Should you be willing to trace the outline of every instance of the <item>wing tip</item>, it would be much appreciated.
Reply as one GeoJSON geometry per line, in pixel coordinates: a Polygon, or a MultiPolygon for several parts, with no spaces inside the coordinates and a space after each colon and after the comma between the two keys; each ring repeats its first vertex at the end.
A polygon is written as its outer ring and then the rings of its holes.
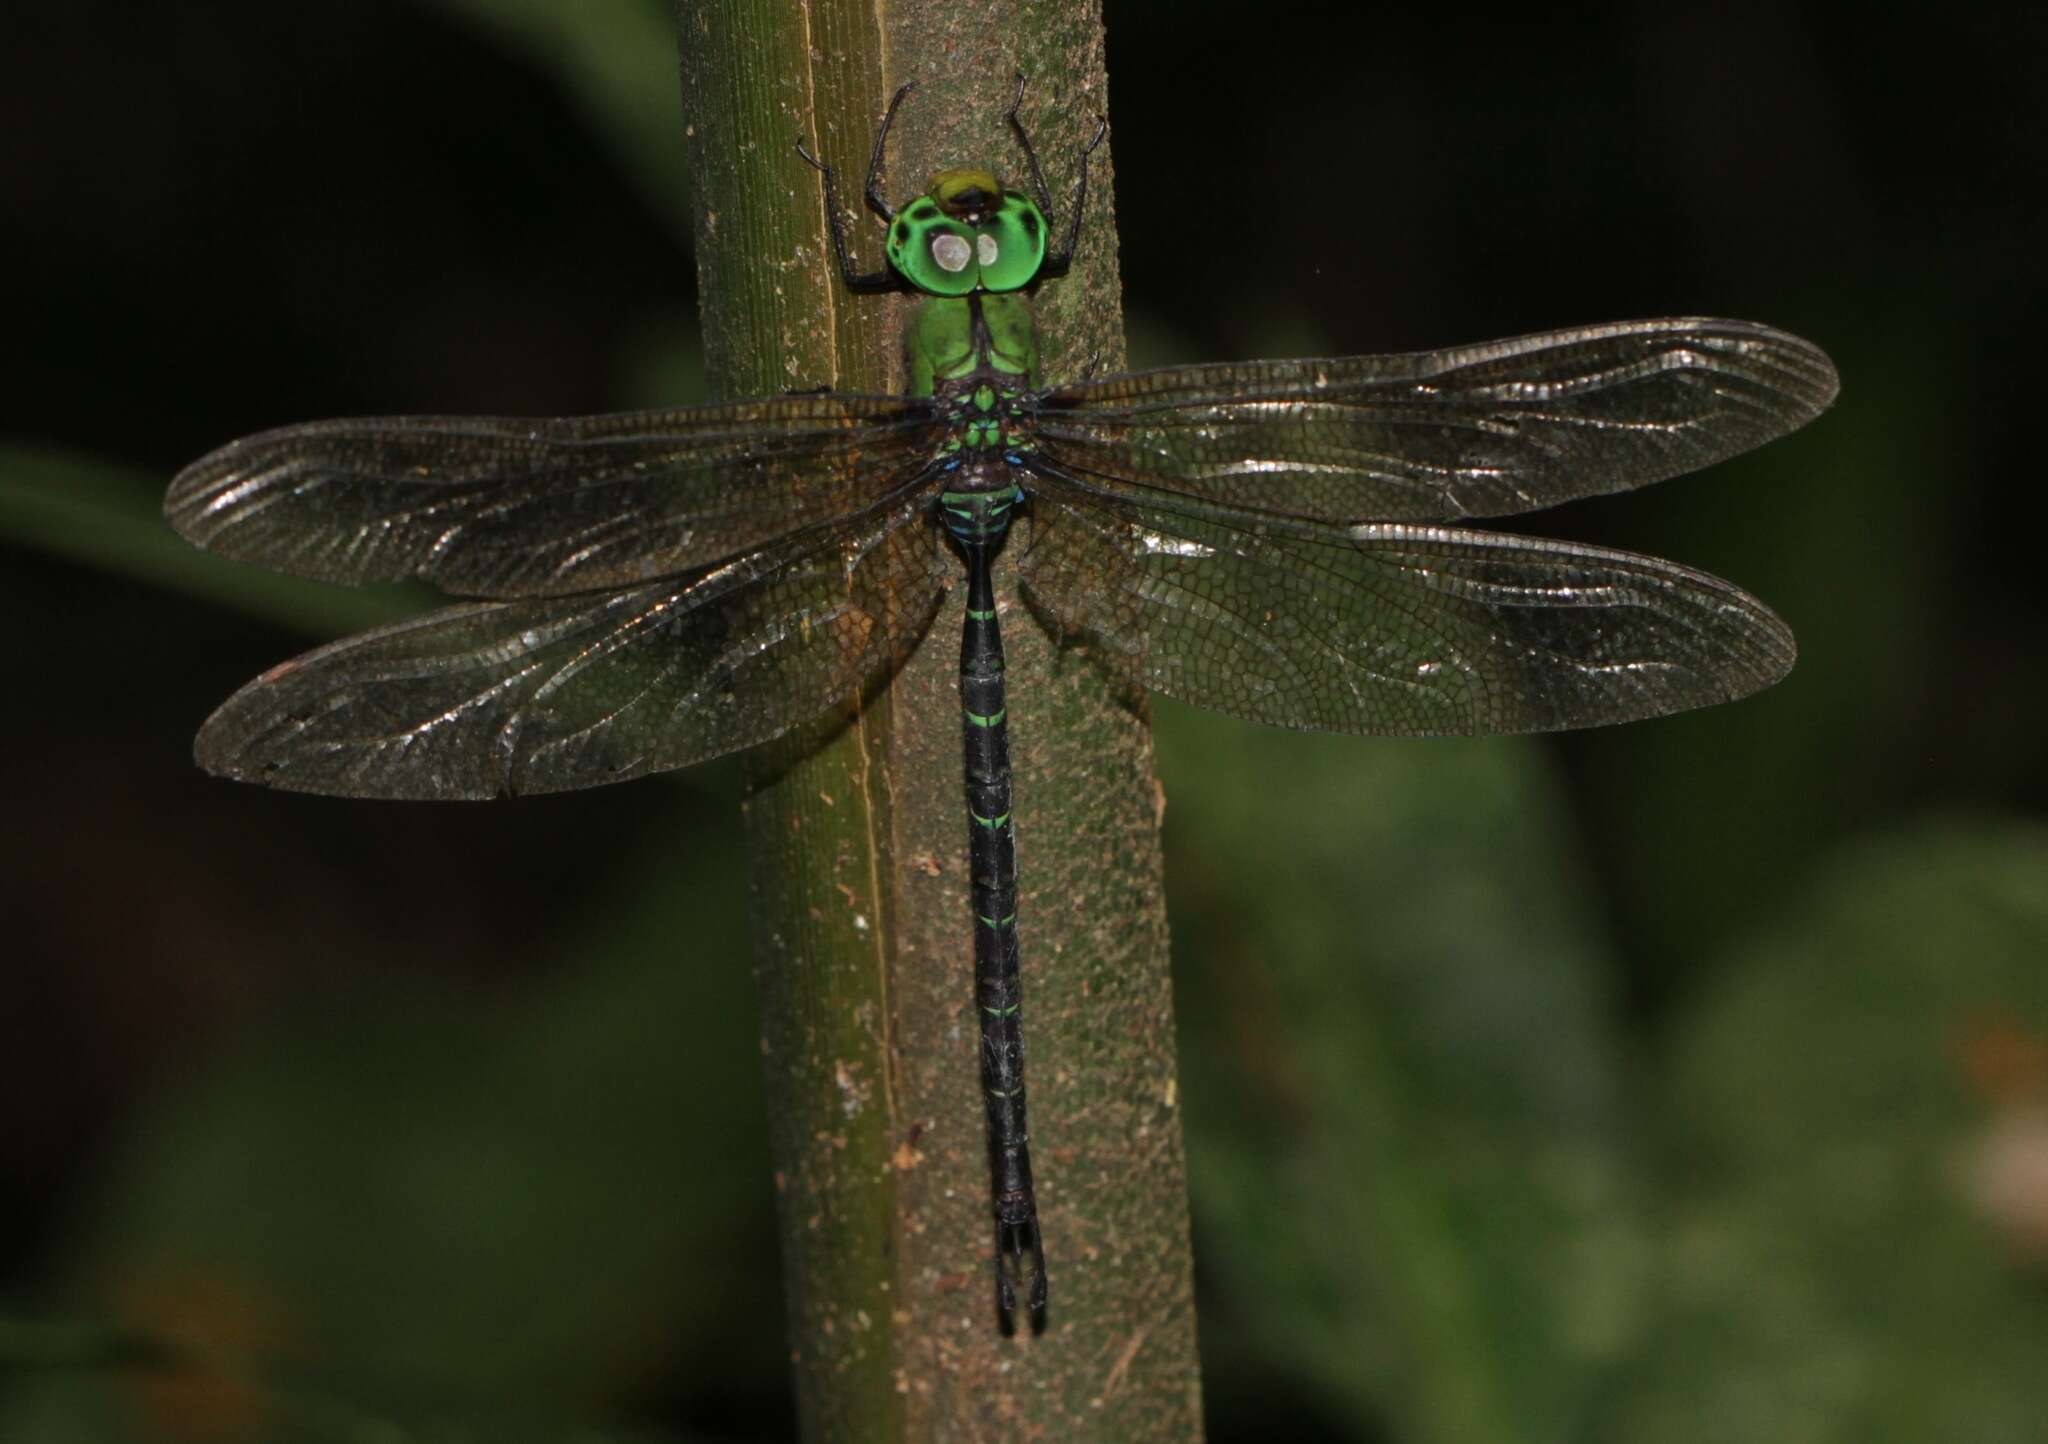
{"type": "Polygon", "coordinates": [[[1681,334],[1703,334],[1731,338],[1746,348],[1764,348],[1766,362],[1775,374],[1757,380],[1795,405],[1796,411],[1780,435],[1801,428],[1823,413],[1840,396],[1839,370],[1827,352],[1816,343],[1800,335],[1766,323],[1721,317],[1687,317],[1661,323],[1678,329],[1681,334]]]}

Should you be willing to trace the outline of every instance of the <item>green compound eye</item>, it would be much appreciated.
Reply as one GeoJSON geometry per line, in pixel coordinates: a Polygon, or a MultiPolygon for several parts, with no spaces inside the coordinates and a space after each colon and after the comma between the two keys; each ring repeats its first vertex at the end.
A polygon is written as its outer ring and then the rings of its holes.
{"type": "Polygon", "coordinates": [[[977,237],[978,259],[981,283],[986,290],[997,292],[1017,290],[1033,281],[1043,263],[1046,251],[1046,228],[1040,208],[1018,192],[1006,192],[1000,204],[981,226],[977,237]]]}
{"type": "Polygon", "coordinates": [[[1040,209],[1018,191],[999,191],[987,172],[953,171],[934,178],[933,193],[907,206],[891,224],[886,245],[888,262],[916,288],[931,295],[958,297],[979,290],[999,292],[1019,290],[1037,277],[1046,253],[1046,226],[1040,209]]]}
{"type": "Polygon", "coordinates": [[[886,248],[888,262],[920,291],[939,296],[964,297],[982,284],[976,257],[976,233],[972,228],[939,215],[933,207],[929,219],[919,219],[914,212],[923,207],[915,207],[899,216],[891,229],[886,248]]]}

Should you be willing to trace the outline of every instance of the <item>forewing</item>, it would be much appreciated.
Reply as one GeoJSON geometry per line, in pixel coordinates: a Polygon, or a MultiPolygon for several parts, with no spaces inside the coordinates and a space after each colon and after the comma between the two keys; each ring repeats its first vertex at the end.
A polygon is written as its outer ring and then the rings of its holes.
{"type": "Polygon", "coordinates": [[[776,547],[691,578],[558,598],[457,606],[339,642],[277,667],[241,690],[207,721],[197,741],[197,760],[211,772],[295,790],[380,799],[474,799],[581,788],[676,768],[773,738],[858,692],[898,665],[927,627],[944,588],[943,556],[919,507],[905,503],[834,531],[812,548],[776,547]]]}
{"type": "Polygon", "coordinates": [[[1702,467],[1794,430],[1819,414],[1837,393],[1835,369],[1821,350],[1793,335],[1748,322],[1692,318],[1578,328],[1447,350],[1396,355],[1207,365],[1141,372],[1056,388],[1044,394],[1035,430],[1048,457],[1100,489],[1169,508],[1185,497],[1266,514],[1345,525],[1375,521],[1445,521],[1524,512],[1587,496],[1625,490],[1702,467]]]}
{"type": "Polygon", "coordinates": [[[420,577],[459,595],[501,597],[553,596],[640,583],[712,565],[784,535],[873,505],[921,473],[933,444],[930,403],[896,397],[826,394],[718,406],[551,420],[425,417],[332,421],[273,430],[226,445],[179,473],[165,498],[166,517],[187,539],[221,554],[297,574],[347,583],[420,577]]]}
{"type": "Polygon", "coordinates": [[[1121,501],[1050,483],[1033,493],[1033,532],[1019,564],[1027,598],[1062,627],[1093,640],[1112,663],[1148,689],[1241,718],[1297,729],[1409,736],[1537,732],[1636,720],[1737,698],[1782,678],[1794,660],[1793,636],[1765,606],[1727,582],[1654,558],[1554,541],[1412,524],[1372,524],[1349,529],[1139,512],[1121,501]]]}

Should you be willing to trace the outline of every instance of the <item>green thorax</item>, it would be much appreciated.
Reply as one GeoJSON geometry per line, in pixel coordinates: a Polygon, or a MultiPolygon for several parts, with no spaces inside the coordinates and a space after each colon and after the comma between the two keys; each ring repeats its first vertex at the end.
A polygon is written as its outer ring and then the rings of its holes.
{"type": "Polygon", "coordinates": [[[934,396],[940,383],[964,381],[978,375],[991,379],[1010,391],[1032,386],[1038,363],[1035,329],[1029,299],[1020,293],[999,294],[977,293],[962,297],[928,297],[919,303],[907,337],[908,391],[913,396],[934,396]]]}
{"type": "MultiPolygon", "coordinates": [[[[1037,344],[1028,300],[1023,296],[974,294],[963,298],[927,298],[920,306],[909,336],[910,394],[935,397],[949,423],[940,454],[958,468],[958,486],[968,492],[1015,491],[1011,468],[1033,447],[1029,418],[1037,344]]],[[[968,530],[999,536],[1008,519],[999,511],[979,518],[968,530]]]]}
{"type": "Polygon", "coordinates": [[[961,167],[935,174],[927,193],[904,207],[890,222],[886,250],[890,267],[923,296],[908,337],[909,388],[912,395],[934,395],[941,385],[979,375],[1028,387],[1036,370],[1036,344],[1029,304],[1021,291],[1036,279],[1047,257],[1047,225],[1041,209],[1022,192],[1002,188],[991,171],[961,167]]]}
{"type": "Polygon", "coordinates": [[[1010,507],[1021,495],[1008,468],[1031,444],[1024,416],[1026,394],[1034,382],[1038,358],[1030,301],[1022,290],[1036,279],[1046,259],[1047,227],[1041,209],[1020,192],[1002,189],[989,171],[962,169],[939,172],[926,195],[904,207],[891,221],[886,251],[891,267],[922,295],[907,335],[908,392],[939,399],[952,422],[942,449],[959,480],[942,498],[941,516],[962,540],[999,538],[1008,523],[1010,507]]]}

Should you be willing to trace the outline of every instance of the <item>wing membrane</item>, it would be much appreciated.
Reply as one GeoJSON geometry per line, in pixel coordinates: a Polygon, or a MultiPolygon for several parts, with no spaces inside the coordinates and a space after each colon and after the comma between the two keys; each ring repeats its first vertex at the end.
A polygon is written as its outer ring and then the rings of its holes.
{"type": "Polygon", "coordinates": [[[1524,512],[1587,496],[1626,490],[1702,467],[1794,430],[1820,414],[1837,392],[1835,371],[1823,352],[1795,336],[1753,323],[1692,318],[1578,328],[1447,350],[1396,355],[1204,365],[1129,374],[1057,388],[1043,395],[1036,431],[1048,456],[1100,489],[1157,506],[1182,506],[1181,494],[1243,510],[1336,524],[1382,521],[1445,521],[1524,512]]]}
{"type": "Polygon", "coordinates": [[[1538,732],[1629,721],[1738,698],[1778,680],[1793,664],[1790,630],[1762,604],[1725,581],[1654,558],[1554,541],[1421,525],[1378,523],[1349,529],[1149,511],[1057,483],[1035,493],[1033,536],[1019,564],[1027,597],[1065,628],[1095,640],[1108,658],[1144,687],[1240,718],[1297,729],[1409,736],[1538,732]]]}
{"type": "Polygon", "coordinates": [[[274,669],[242,689],[209,719],[196,742],[198,762],[212,772],[290,789],[356,797],[470,799],[587,787],[680,767],[773,738],[855,693],[899,663],[927,627],[944,587],[943,559],[917,505],[908,501],[799,547],[787,543],[691,578],[568,597],[457,606],[338,642],[274,669]]]}
{"type": "Polygon", "coordinates": [[[551,596],[637,584],[711,565],[765,544],[778,536],[865,509],[919,474],[931,448],[929,405],[898,397],[823,395],[572,419],[412,418],[335,421],[282,428],[230,443],[179,473],[166,497],[166,516],[187,539],[225,555],[306,576],[347,583],[421,577],[461,596],[551,596]]]}

